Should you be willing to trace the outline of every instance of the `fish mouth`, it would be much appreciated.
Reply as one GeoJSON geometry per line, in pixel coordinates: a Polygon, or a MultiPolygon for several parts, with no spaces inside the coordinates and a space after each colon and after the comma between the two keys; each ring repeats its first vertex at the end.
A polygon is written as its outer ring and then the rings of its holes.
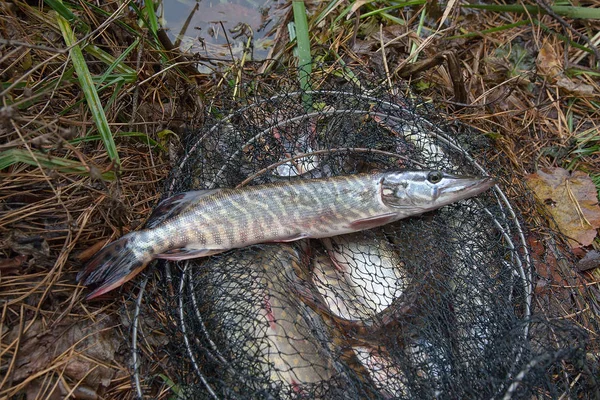
{"type": "Polygon", "coordinates": [[[441,203],[445,204],[461,200],[475,196],[489,189],[497,183],[495,178],[491,177],[458,176],[447,174],[446,178],[450,178],[451,182],[445,187],[440,190],[440,194],[438,199],[441,203]]]}

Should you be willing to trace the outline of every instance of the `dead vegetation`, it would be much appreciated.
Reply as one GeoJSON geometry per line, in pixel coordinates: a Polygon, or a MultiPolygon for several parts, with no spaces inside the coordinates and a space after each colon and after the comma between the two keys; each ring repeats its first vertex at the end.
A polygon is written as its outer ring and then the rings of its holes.
{"type": "MultiPolygon", "coordinates": [[[[50,399],[71,397],[87,399],[135,397],[130,385],[128,343],[121,308],[126,291],[99,302],[83,302],[84,289],[74,283],[83,260],[106,242],[141,226],[158,199],[161,183],[180,148],[180,136],[202,123],[203,114],[211,107],[219,108],[219,99],[212,96],[223,85],[236,85],[265,73],[264,82],[273,81],[295,63],[285,25],[293,16],[284,9],[285,19],[278,28],[270,62],[215,61],[166,49],[164,36],[153,24],[149,10],[123,2],[91,3],[82,0],[38,2],[16,0],[0,3],[0,258],[0,398],[50,399]],[[197,62],[215,70],[212,74],[199,74],[195,68],[197,62]]],[[[588,173],[598,189],[600,185],[599,81],[597,50],[581,37],[598,44],[597,20],[565,17],[535,12],[516,13],[465,8],[458,3],[405,6],[360,2],[350,3],[308,3],[312,58],[332,65],[332,71],[346,65],[376,70],[393,81],[405,80],[419,96],[432,100],[449,118],[472,126],[495,143],[495,154],[512,172],[516,182],[543,165],[588,173]]],[[[549,285],[569,283],[566,296],[580,295],[583,300],[574,302],[579,308],[560,311],[567,318],[583,317],[597,354],[597,299],[599,272],[593,265],[584,272],[567,271],[571,278],[564,282],[557,261],[546,264],[551,271],[539,272],[549,285]],[[576,288],[592,290],[584,296],[576,288]]],[[[522,210],[532,225],[544,223],[534,210],[522,210]]],[[[600,246],[597,237],[590,247],[576,249],[579,258],[600,246]]],[[[600,3],[589,2],[588,6],[597,10],[600,3]]]]}

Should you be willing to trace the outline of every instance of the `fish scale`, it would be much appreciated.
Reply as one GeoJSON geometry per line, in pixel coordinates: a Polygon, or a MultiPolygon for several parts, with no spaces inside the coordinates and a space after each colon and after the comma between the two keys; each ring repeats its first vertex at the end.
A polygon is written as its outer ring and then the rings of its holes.
{"type": "Polygon", "coordinates": [[[152,259],[182,260],[212,255],[231,249],[266,242],[288,242],[305,238],[324,238],[369,229],[438,208],[447,204],[479,194],[494,184],[493,179],[468,176],[459,176],[436,171],[391,171],[312,179],[302,179],[234,189],[214,189],[181,193],[165,200],[156,207],[143,230],[130,233],[106,246],[95,255],[78,275],[78,281],[99,286],[87,298],[92,298],[118,287],[141,271],[152,259]]]}

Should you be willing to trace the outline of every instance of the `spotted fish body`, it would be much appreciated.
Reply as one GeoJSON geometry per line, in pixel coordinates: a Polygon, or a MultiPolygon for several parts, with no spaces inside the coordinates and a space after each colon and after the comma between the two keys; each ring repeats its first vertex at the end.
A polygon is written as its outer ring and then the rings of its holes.
{"type": "Polygon", "coordinates": [[[77,277],[80,282],[99,285],[87,298],[92,298],[118,287],[141,271],[153,259],[181,260],[212,255],[231,249],[266,242],[286,242],[307,238],[324,238],[369,229],[438,208],[444,205],[479,194],[494,184],[491,178],[451,175],[436,171],[392,171],[304,180],[296,180],[235,189],[219,189],[181,193],[163,201],[153,213],[145,229],[128,234],[100,250],[77,277]]]}

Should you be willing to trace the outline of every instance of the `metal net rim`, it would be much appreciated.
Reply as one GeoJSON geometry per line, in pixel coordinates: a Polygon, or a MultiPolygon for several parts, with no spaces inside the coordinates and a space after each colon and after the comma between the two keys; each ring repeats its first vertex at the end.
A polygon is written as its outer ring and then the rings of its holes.
{"type": "MultiPolygon", "coordinates": [[[[399,112],[408,113],[418,121],[425,124],[431,131],[421,133],[431,136],[450,148],[461,153],[470,164],[485,175],[489,175],[486,169],[473,158],[468,152],[452,139],[438,126],[424,117],[408,108],[362,93],[331,90],[310,90],[289,92],[265,98],[240,108],[220,119],[195,141],[175,168],[181,170],[205,139],[212,133],[238,115],[266,103],[274,102],[282,98],[314,94],[331,94],[358,97],[383,104],[399,112]]],[[[522,337],[526,338],[529,334],[533,291],[533,268],[531,256],[525,237],[525,232],[514,209],[505,194],[499,186],[495,185],[492,189],[505,219],[513,223],[517,231],[518,245],[515,244],[510,227],[503,225],[485,205],[475,198],[476,203],[488,214],[506,242],[506,247],[515,252],[519,249],[523,251],[523,260],[515,255],[512,261],[517,270],[524,294],[523,327],[522,337]]],[[[137,396],[143,398],[143,392],[140,374],[141,361],[139,355],[141,351],[138,347],[139,321],[143,300],[151,274],[145,274],[140,284],[140,289],[136,299],[131,334],[131,341],[133,380],[137,396]]],[[[213,390],[199,368],[189,342],[188,332],[184,319],[183,293],[185,282],[189,277],[189,263],[187,260],[183,265],[181,278],[178,291],[178,322],[183,335],[187,353],[196,373],[213,399],[219,398],[213,390]]],[[[304,114],[285,119],[269,126],[251,138],[245,145],[257,140],[274,129],[289,123],[316,115],[328,115],[348,113],[378,115],[400,123],[403,119],[390,113],[375,112],[372,110],[336,109],[304,114]]],[[[239,150],[229,156],[207,188],[214,188],[219,177],[239,152],[239,150]]],[[[166,262],[164,266],[165,280],[172,281],[171,264],[166,262]]],[[[515,380],[506,389],[504,398],[509,398],[519,382],[515,380]]],[[[173,176],[168,186],[167,195],[173,195],[177,176],[173,176]]],[[[511,376],[514,372],[514,366],[518,364],[523,354],[523,346],[518,352],[511,369],[511,376]]],[[[398,158],[405,158],[405,156],[395,153],[398,158]]],[[[210,342],[208,332],[204,333],[210,342]]],[[[302,156],[310,155],[313,153],[306,153],[302,156]]],[[[498,394],[504,388],[500,387],[498,394]]]]}

